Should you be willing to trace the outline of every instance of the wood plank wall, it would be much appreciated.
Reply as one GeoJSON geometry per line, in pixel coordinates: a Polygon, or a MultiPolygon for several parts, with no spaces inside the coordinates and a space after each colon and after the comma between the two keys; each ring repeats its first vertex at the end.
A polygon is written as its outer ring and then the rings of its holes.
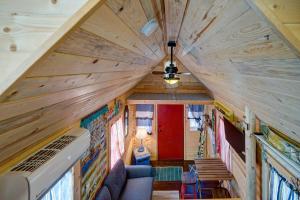
{"type": "Polygon", "coordinates": [[[151,42],[139,33],[140,28],[148,19],[150,9],[144,9],[144,5],[137,0],[128,2],[116,1],[108,1],[100,7],[76,29],[69,33],[61,43],[43,59],[34,65],[5,92],[0,98],[0,163],[13,156],[25,148],[77,121],[136,85],[165,55],[162,45],[162,31],[159,27],[156,32],[151,38],[151,42]]]}
{"type": "Polygon", "coordinates": [[[249,105],[259,118],[283,132],[289,137],[299,142],[300,140],[300,123],[299,119],[300,107],[299,101],[300,97],[300,62],[299,55],[289,47],[285,41],[281,39],[268,23],[266,23],[246,1],[235,0],[217,1],[198,0],[200,1],[190,1],[182,25],[179,39],[182,49],[178,51],[177,57],[208,89],[212,91],[214,98],[226,104],[231,107],[242,117],[245,105],[249,105]]]}

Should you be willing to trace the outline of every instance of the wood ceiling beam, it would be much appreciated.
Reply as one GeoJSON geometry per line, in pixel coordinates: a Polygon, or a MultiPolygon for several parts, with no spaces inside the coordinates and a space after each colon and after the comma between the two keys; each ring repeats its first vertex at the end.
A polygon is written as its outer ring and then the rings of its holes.
{"type": "MultiPolygon", "coordinates": [[[[39,47],[28,54],[23,54],[17,57],[18,53],[18,47],[16,46],[11,50],[17,58],[13,59],[14,63],[9,62],[7,66],[2,66],[0,76],[0,94],[2,94],[19,78],[21,78],[24,73],[33,65],[39,62],[45,58],[49,53],[53,51],[64,38],[66,35],[77,27],[84,21],[98,8],[103,4],[104,0],[90,0],[71,16],[67,19],[65,23],[54,31],[51,36],[44,41],[39,47]],[[21,60],[23,62],[18,62],[21,60]],[[9,64],[11,63],[11,67],[9,64]]],[[[34,12],[39,11],[37,8],[34,12]]],[[[3,31],[8,30],[7,28],[3,31]]],[[[23,39],[23,41],[27,39],[23,39]]]]}
{"type": "Polygon", "coordinates": [[[258,15],[271,26],[272,26],[277,33],[281,38],[283,40],[293,49],[296,54],[300,57],[300,1],[295,0],[291,1],[277,0],[279,1],[271,0],[245,0],[258,15]]]}
{"type": "Polygon", "coordinates": [[[187,4],[187,0],[175,0],[177,1],[171,0],[166,0],[164,1],[165,5],[165,17],[167,33],[167,40],[170,41],[176,41],[178,37],[180,29],[184,15],[186,6],[187,4]]]}

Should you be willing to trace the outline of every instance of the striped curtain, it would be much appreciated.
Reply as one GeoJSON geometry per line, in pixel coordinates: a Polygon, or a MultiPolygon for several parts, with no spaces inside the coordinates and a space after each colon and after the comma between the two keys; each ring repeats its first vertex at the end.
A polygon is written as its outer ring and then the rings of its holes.
{"type": "Polygon", "coordinates": [[[152,133],[152,122],[153,118],[154,106],[153,104],[137,104],[136,107],[136,124],[137,128],[144,128],[146,129],[148,133],[152,133]]]}
{"type": "Polygon", "coordinates": [[[269,199],[272,200],[300,200],[299,191],[294,190],[294,188],[283,176],[278,173],[276,169],[271,166],[270,165],[271,170],[270,173],[269,192],[269,199]]]}

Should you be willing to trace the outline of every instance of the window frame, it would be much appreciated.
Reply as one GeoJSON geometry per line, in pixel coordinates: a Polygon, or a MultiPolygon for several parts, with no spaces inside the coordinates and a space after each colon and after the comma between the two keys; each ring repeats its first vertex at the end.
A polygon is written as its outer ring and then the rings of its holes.
{"type": "Polygon", "coordinates": [[[124,109],[123,123],[124,131],[124,137],[126,138],[129,132],[129,108],[127,104],[124,109]]]}

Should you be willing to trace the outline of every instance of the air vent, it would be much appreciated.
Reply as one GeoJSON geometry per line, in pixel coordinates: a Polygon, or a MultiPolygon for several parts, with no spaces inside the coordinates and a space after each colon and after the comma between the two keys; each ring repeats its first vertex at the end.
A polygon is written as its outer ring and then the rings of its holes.
{"type": "Polygon", "coordinates": [[[69,144],[76,139],[76,136],[63,136],[58,139],[54,141],[50,144],[27,159],[11,170],[11,171],[15,171],[32,172],[34,171],[53,157],[60,151],[69,144]]]}
{"type": "Polygon", "coordinates": [[[77,137],[74,136],[63,136],[46,147],[45,148],[45,149],[56,150],[61,150],[70,143],[77,137]]]}

